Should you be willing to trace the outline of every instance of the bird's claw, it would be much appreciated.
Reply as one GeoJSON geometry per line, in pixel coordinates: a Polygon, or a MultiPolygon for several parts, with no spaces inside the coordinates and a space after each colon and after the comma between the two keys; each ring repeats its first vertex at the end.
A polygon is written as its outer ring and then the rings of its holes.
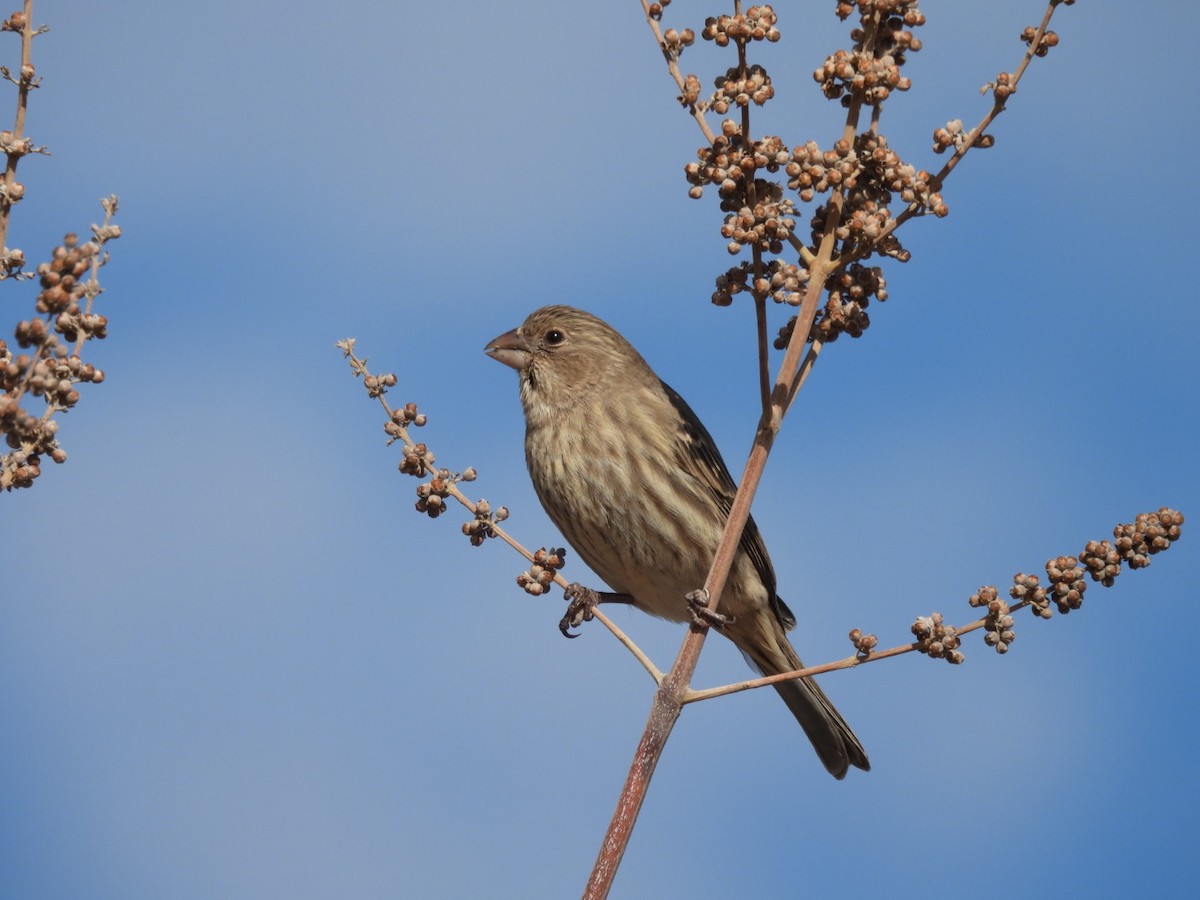
{"type": "Polygon", "coordinates": [[[559,628],[564,637],[573,639],[580,635],[571,633],[571,628],[578,628],[585,622],[594,619],[593,607],[600,603],[600,595],[594,590],[577,583],[570,584],[563,593],[568,601],[567,611],[560,621],[559,628]]]}
{"type": "Polygon", "coordinates": [[[702,588],[688,593],[685,597],[694,623],[703,627],[713,626],[719,628],[733,624],[737,619],[709,609],[708,605],[710,597],[708,591],[702,588]]]}

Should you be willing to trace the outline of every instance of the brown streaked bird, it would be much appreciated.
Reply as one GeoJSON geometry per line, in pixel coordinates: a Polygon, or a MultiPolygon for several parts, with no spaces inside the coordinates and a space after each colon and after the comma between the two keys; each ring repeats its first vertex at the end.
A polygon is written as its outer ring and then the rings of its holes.
{"type": "MultiPolygon", "coordinates": [[[[600,599],[630,603],[645,612],[671,621],[690,622],[694,616],[684,594],[704,584],[737,488],[711,436],[684,400],[656,375],[640,354],[610,325],[586,312],[563,304],[536,309],[521,325],[489,342],[484,352],[518,372],[526,426],[526,461],[536,491],[546,512],[584,562],[616,592],[600,599]]],[[[772,675],[804,667],[784,632],[795,625],[795,617],[776,592],[776,577],[763,540],[752,518],[748,520],[717,611],[732,621],[714,628],[733,642],[760,673],[772,675]]],[[[802,727],[828,771],[840,780],[851,765],[867,771],[870,763],[858,739],[812,677],[776,683],[775,687],[802,727]]]]}

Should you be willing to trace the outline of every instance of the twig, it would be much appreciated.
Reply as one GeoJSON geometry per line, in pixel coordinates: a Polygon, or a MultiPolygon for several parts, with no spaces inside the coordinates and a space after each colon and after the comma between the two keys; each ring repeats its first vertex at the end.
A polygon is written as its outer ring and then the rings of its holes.
{"type": "Polygon", "coordinates": [[[4,22],[5,30],[18,31],[21,41],[21,60],[18,78],[13,78],[4,68],[4,73],[17,87],[17,103],[13,128],[5,143],[5,168],[0,189],[0,246],[3,250],[3,258],[0,262],[0,280],[22,276],[23,257],[18,250],[14,255],[7,249],[7,236],[12,206],[20,199],[22,190],[16,181],[16,171],[20,158],[35,149],[25,138],[25,124],[30,90],[39,86],[32,60],[32,44],[34,36],[42,32],[44,28],[34,29],[32,22],[32,0],[24,0],[23,12],[15,13],[4,22]]]}
{"type": "MultiPolygon", "coordinates": [[[[405,426],[397,423],[405,421],[405,415],[392,407],[385,397],[388,387],[395,384],[395,376],[374,376],[367,368],[367,359],[358,357],[354,351],[355,339],[344,339],[335,344],[348,360],[354,375],[363,378],[369,393],[377,399],[388,415],[388,432],[392,440],[400,440],[410,452],[416,445],[411,439],[405,426]]],[[[615,638],[633,655],[654,680],[656,684],[661,684],[664,675],[628,635],[598,609],[593,608],[590,613],[612,633],[615,638]]],[[[536,556],[512,536],[494,520],[488,522],[488,534],[502,540],[529,562],[534,563],[536,556]]],[[[457,501],[473,515],[480,514],[480,506],[463,494],[453,479],[446,479],[443,492],[457,501]]],[[[436,477],[445,471],[434,466],[430,457],[423,454],[419,457],[423,473],[436,477]]],[[[565,590],[570,584],[561,574],[555,573],[553,581],[565,590]]]]}

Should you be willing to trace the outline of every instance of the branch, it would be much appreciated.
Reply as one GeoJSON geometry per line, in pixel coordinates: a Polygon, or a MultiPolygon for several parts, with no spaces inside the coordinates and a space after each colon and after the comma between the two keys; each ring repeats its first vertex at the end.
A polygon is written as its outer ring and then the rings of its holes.
{"type": "Polygon", "coordinates": [[[813,676],[915,652],[959,664],[965,660],[959,648],[962,636],[984,628],[986,644],[1003,655],[1015,639],[1012,614],[1027,607],[1040,620],[1052,619],[1052,602],[1061,616],[1081,608],[1086,588],[1085,573],[1104,587],[1112,587],[1123,563],[1132,571],[1149,566],[1151,556],[1169,549],[1180,537],[1184,515],[1165,506],[1156,512],[1138,514],[1133,523],[1121,523],[1113,528],[1114,541],[1089,541],[1078,556],[1059,556],[1046,561],[1048,587],[1042,587],[1037,576],[1018,573],[1008,595],[1016,602],[1011,606],[1001,599],[995,586],[983,586],[967,600],[970,606],[989,610],[985,616],[958,627],[944,625],[941,613],[918,617],[911,630],[919,640],[884,650],[875,650],[877,639],[854,628],[848,636],[858,651],[854,656],[789,672],[686,693],[684,704],[771,685],[800,677],[813,676]]]}
{"type": "Polygon", "coordinates": [[[0,66],[0,73],[17,86],[17,102],[14,124],[11,132],[0,132],[0,151],[5,155],[5,170],[0,185],[0,248],[0,279],[26,277],[22,271],[25,261],[24,254],[19,250],[8,250],[7,237],[12,206],[24,196],[24,186],[16,182],[16,171],[20,158],[32,152],[45,152],[44,148],[36,148],[25,136],[25,123],[30,91],[40,86],[32,61],[32,44],[34,36],[45,31],[45,26],[35,29],[32,24],[32,0],[24,0],[24,11],[14,13],[0,25],[0,31],[16,32],[21,38],[21,58],[18,78],[14,78],[7,67],[0,66]]]}
{"type": "MultiPolygon", "coordinates": [[[[493,512],[487,500],[471,501],[458,487],[458,483],[475,481],[477,474],[471,466],[459,473],[435,466],[436,458],[425,444],[412,441],[409,426],[424,427],[428,418],[418,411],[416,403],[408,403],[402,408],[393,408],[384,395],[399,382],[394,374],[373,375],[367,368],[368,359],[356,356],[354,339],[344,339],[335,344],[348,361],[354,376],[362,378],[369,396],[376,398],[387,414],[385,426],[389,444],[399,441],[404,446],[405,458],[400,467],[401,472],[419,477],[429,475],[432,479],[417,488],[417,510],[435,518],[444,510],[444,498],[451,497],[475,516],[474,521],[463,524],[462,530],[476,547],[489,538],[499,538],[539,570],[529,581],[518,580],[530,594],[540,595],[550,582],[566,589],[570,583],[556,570],[562,565],[546,567],[548,556],[545,551],[531,552],[498,524],[508,518],[508,510],[502,506],[493,512]]],[[[663,681],[663,674],[629,636],[599,610],[593,608],[589,613],[610,631],[631,653],[659,685],[663,681]]]]}
{"type": "MultiPolygon", "coordinates": [[[[60,464],[68,457],[58,440],[58,415],[74,407],[80,398],[79,384],[103,382],[105,373],[80,358],[85,342],[107,336],[107,318],[95,312],[95,299],[102,293],[98,270],[109,261],[106,244],[122,235],[113,218],[117,211],[117,197],[110,196],[100,201],[105,213],[102,225],[92,225],[92,239],[81,243],[75,233],[68,233],[52,252],[50,260],[37,266],[40,290],[35,301],[37,314],[15,325],[16,353],[4,339],[0,341],[0,430],[9,451],[0,454],[0,491],[31,487],[40,474],[43,455],[60,464]],[[45,408],[35,413],[24,407],[31,397],[41,398],[45,408]]],[[[0,151],[6,160],[0,187],[0,280],[24,281],[35,277],[25,271],[25,252],[6,246],[12,207],[24,197],[25,186],[15,180],[19,159],[30,153],[46,153],[46,147],[37,147],[24,135],[29,93],[40,85],[32,61],[32,39],[48,29],[32,26],[32,0],[26,0],[23,11],[13,13],[0,24],[0,32],[17,33],[21,40],[21,66],[15,78],[7,66],[0,66],[0,76],[17,86],[17,108],[13,129],[0,131],[0,151]]]]}

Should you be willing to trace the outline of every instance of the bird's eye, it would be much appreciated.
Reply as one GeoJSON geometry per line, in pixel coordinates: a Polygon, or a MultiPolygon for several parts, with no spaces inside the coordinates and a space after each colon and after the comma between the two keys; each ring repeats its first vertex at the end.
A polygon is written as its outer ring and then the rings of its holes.
{"type": "Polygon", "coordinates": [[[546,333],[545,337],[546,343],[552,346],[562,343],[565,338],[564,333],[556,329],[552,329],[546,333]]]}

